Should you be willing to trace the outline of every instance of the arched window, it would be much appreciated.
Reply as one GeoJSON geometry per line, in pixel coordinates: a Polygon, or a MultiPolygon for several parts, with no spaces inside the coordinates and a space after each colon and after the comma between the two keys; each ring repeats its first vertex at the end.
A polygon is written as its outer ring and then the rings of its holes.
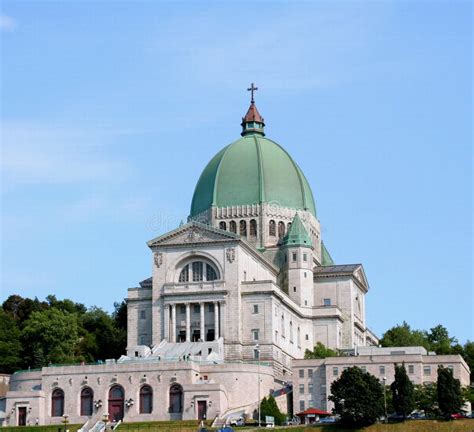
{"type": "Polygon", "coordinates": [[[274,220],[270,220],[269,223],[269,236],[276,236],[276,225],[274,220]]]}
{"type": "Polygon", "coordinates": [[[247,234],[247,225],[245,220],[241,220],[239,224],[239,232],[241,236],[246,236],[247,234]]]}
{"type": "Polygon", "coordinates": [[[282,337],[285,337],[285,327],[284,316],[282,313],[281,318],[281,333],[282,337]]]}
{"type": "Polygon", "coordinates": [[[217,280],[217,275],[215,270],[211,265],[207,263],[206,266],[206,280],[208,281],[212,281],[217,280]]]}
{"type": "Polygon", "coordinates": [[[89,387],[85,387],[81,392],[81,401],[80,410],[81,416],[91,416],[93,412],[93,391],[89,387]]]}
{"type": "Polygon", "coordinates": [[[170,388],[169,394],[170,400],[170,405],[169,409],[170,413],[182,413],[183,407],[183,390],[180,384],[173,384],[170,388]]]}
{"type": "Polygon", "coordinates": [[[203,281],[203,262],[201,261],[196,261],[192,263],[192,272],[193,276],[192,278],[193,282],[203,281]]]}
{"type": "Polygon", "coordinates": [[[193,282],[206,281],[213,281],[219,279],[218,275],[218,271],[210,263],[206,263],[202,261],[193,261],[182,268],[179,277],[179,282],[189,282],[191,279],[193,282]]]}
{"type": "Polygon", "coordinates": [[[284,222],[280,221],[278,224],[278,237],[281,238],[285,235],[285,226],[284,222]]]}
{"type": "Polygon", "coordinates": [[[293,325],[292,321],[290,321],[289,326],[289,334],[290,342],[293,342],[293,325]]]}
{"type": "Polygon", "coordinates": [[[109,391],[108,405],[109,411],[109,417],[110,421],[118,421],[123,419],[124,413],[124,392],[123,388],[119,385],[114,385],[116,386],[111,387],[109,391]]]}
{"type": "Polygon", "coordinates": [[[251,219],[249,225],[250,236],[255,237],[257,236],[257,223],[255,219],[251,219]]]}
{"type": "Polygon", "coordinates": [[[51,403],[52,401],[51,409],[51,413],[52,417],[59,417],[63,416],[64,412],[64,393],[62,389],[57,388],[52,392],[51,403]]]}
{"type": "Polygon", "coordinates": [[[225,221],[221,221],[219,224],[219,228],[222,230],[226,230],[227,228],[226,223],[225,221]]]}
{"type": "Polygon", "coordinates": [[[297,330],[297,344],[299,348],[301,345],[301,334],[300,327],[298,327],[297,330]]]}
{"type": "Polygon", "coordinates": [[[235,221],[230,221],[229,226],[229,228],[230,232],[235,233],[237,233],[237,226],[235,221]]]}
{"type": "Polygon", "coordinates": [[[291,227],[291,223],[290,221],[287,225],[287,231],[289,231],[291,227]]]}
{"type": "Polygon", "coordinates": [[[186,265],[182,270],[179,277],[179,282],[188,282],[189,280],[189,265],[186,265]]]}
{"type": "Polygon", "coordinates": [[[140,392],[140,406],[139,408],[140,414],[148,414],[152,413],[153,407],[153,393],[152,389],[149,385],[145,385],[141,387],[140,392]]]}

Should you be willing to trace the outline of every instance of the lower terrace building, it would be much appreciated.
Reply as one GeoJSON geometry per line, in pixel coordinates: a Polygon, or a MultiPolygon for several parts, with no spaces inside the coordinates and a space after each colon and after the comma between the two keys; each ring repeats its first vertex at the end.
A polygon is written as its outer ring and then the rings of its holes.
{"type": "Polygon", "coordinates": [[[463,358],[459,355],[439,355],[429,352],[423,347],[391,347],[387,348],[371,347],[360,347],[357,351],[357,356],[353,350],[350,356],[338,357],[331,357],[323,359],[293,360],[293,412],[295,413],[303,411],[308,408],[316,408],[327,411],[331,411],[335,405],[329,399],[331,383],[339,378],[343,370],[355,366],[372,374],[387,385],[393,383],[395,372],[395,364],[400,365],[404,363],[410,380],[416,385],[421,384],[436,383],[438,365],[452,369],[454,377],[460,380],[461,386],[468,386],[470,382],[470,370],[463,358]]]}

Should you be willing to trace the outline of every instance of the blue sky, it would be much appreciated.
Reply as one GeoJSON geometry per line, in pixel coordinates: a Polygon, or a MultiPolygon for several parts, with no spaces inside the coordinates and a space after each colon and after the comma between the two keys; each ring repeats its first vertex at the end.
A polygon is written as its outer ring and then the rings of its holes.
{"type": "Polygon", "coordinates": [[[258,84],[257,105],[265,119],[267,136],[282,144],[300,165],[313,188],[324,239],[336,263],[363,263],[372,288],[367,297],[367,323],[378,334],[405,320],[415,328],[427,329],[440,323],[461,340],[473,339],[472,210],[472,3],[449,1],[397,2],[132,2],[118,1],[46,2],[2,1],[1,23],[1,302],[12,293],[42,298],[51,293],[110,310],[114,302],[126,297],[126,290],[151,274],[151,254],[144,242],[176,226],[187,217],[195,183],[208,160],[223,146],[239,137],[241,118],[248,106],[250,81],[258,84]]]}

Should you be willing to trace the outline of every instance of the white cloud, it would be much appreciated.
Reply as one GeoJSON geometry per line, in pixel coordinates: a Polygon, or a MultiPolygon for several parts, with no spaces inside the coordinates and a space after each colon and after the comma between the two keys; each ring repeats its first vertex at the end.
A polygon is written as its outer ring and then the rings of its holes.
{"type": "Polygon", "coordinates": [[[0,30],[6,32],[12,32],[17,28],[17,24],[16,20],[9,16],[4,14],[0,14],[0,30]]]}

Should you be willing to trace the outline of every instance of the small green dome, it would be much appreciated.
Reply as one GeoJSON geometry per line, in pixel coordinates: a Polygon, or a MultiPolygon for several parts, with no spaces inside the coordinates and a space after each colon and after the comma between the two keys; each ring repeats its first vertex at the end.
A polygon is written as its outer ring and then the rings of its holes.
{"type": "Polygon", "coordinates": [[[287,152],[275,142],[264,137],[262,133],[253,132],[245,132],[243,137],[219,151],[210,161],[200,176],[193,195],[190,217],[195,216],[213,206],[221,207],[265,203],[269,203],[283,207],[308,210],[316,217],[316,210],[312,191],[302,171],[287,152]]]}

